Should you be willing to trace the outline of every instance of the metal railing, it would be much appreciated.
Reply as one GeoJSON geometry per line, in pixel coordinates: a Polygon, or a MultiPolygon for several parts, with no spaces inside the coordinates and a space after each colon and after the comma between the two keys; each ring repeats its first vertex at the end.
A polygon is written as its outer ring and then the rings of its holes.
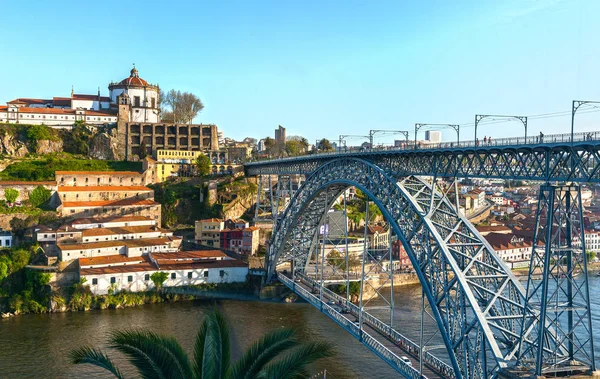
{"type": "MultiPolygon", "coordinates": [[[[360,328],[353,323],[328,304],[321,302],[318,297],[300,285],[296,285],[292,280],[285,275],[278,273],[279,280],[285,284],[291,289],[299,294],[308,302],[321,309],[339,324],[347,329],[358,338],[360,338],[360,328]]],[[[420,346],[371,314],[363,310],[363,322],[393,342],[402,349],[411,355],[418,358],[420,357],[420,346]]],[[[454,378],[455,376],[453,368],[429,352],[425,352],[423,356],[423,362],[439,374],[445,377],[454,378]]],[[[347,312],[358,318],[360,314],[360,308],[345,298],[324,287],[321,290],[326,297],[334,300],[339,303],[343,304],[347,312]]],[[[297,276],[308,282],[313,286],[318,285],[316,281],[300,273],[296,273],[297,276]]]]}
{"type": "Polygon", "coordinates": [[[291,157],[258,159],[250,161],[246,164],[258,163],[275,160],[282,161],[286,161],[293,160],[297,158],[307,158],[352,153],[362,153],[388,151],[423,151],[444,149],[489,148],[509,146],[541,145],[539,146],[558,144],[592,141],[600,141],[600,131],[593,132],[583,132],[573,133],[573,140],[570,133],[530,136],[526,137],[511,137],[486,140],[486,143],[482,140],[475,141],[475,140],[455,142],[425,143],[421,141],[403,141],[400,146],[384,146],[369,148],[362,148],[356,147],[346,148],[334,151],[313,153],[291,157]]]}

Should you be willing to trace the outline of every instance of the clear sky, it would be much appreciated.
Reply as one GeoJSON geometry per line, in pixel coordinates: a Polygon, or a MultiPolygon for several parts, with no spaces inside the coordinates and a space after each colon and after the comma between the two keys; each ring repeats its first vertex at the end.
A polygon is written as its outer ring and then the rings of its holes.
{"type": "MultiPolygon", "coordinates": [[[[535,115],[569,110],[573,99],[600,100],[600,1],[521,0],[359,1],[328,0],[216,1],[30,1],[24,3],[12,1],[2,4],[0,78],[0,104],[17,97],[69,96],[72,84],[76,93],[96,93],[99,85],[103,95],[108,95],[107,83],[127,77],[134,61],[141,77],[168,90],[172,88],[196,93],[206,106],[195,122],[214,123],[231,138],[272,136],[278,123],[286,127],[289,135],[300,134],[312,141],[322,137],[337,139],[339,134],[367,134],[369,129],[413,130],[415,123],[472,123],[475,114],[535,115]]],[[[570,116],[530,120],[530,134],[569,132],[570,116]]],[[[522,126],[516,122],[481,125],[478,134],[498,137],[522,135],[522,126]]],[[[600,112],[577,116],[576,130],[600,130],[600,112]]],[[[463,126],[460,139],[472,139],[473,127],[463,126]]],[[[451,140],[453,131],[444,131],[444,139],[451,140]]]]}

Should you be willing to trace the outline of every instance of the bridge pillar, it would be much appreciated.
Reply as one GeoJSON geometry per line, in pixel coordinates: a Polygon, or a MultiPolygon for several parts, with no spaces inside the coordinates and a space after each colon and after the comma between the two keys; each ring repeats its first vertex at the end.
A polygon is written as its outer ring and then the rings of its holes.
{"type": "Polygon", "coordinates": [[[526,312],[524,317],[519,358],[519,365],[531,371],[535,371],[536,376],[570,373],[574,374],[595,371],[594,351],[587,272],[587,261],[580,186],[572,185],[564,185],[558,186],[545,184],[540,187],[536,224],[531,255],[526,297],[526,312]],[[530,327],[535,320],[540,320],[535,327],[530,327]],[[531,340],[531,344],[524,344],[526,339],[531,340]]]}
{"type": "Polygon", "coordinates": [[[264,222],[272,219],[276,212],[274,212],[273,183],[270,175],[257,175],[257,184],[258,186],[255,209],[255,217],[254,221],[264,222]]]}

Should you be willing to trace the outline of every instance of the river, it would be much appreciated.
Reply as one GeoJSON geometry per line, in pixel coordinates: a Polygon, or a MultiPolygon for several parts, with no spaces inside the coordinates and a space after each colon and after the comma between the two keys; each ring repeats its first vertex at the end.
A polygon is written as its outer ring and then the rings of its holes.
{"type": "MultiPolygon", "coordinates": [[[[135,327],[147,327],[156,332],[175,336],[190,353],[202,315],[213,306],[209,301],[198,300],[184,302],[147,305],[128,309],[37,315],[24,315],[0,320],[0,378],[110,378],[100,370],[87,365],[70,365],[68,354],[70,350],[86,344],[102,347],[106,345],[108,333],[113,330],[135,327]]],[[[306,303],[287,304],[283,303],[222,300],[216,303],[226,316],[232,328],[232,346],[234,359],[254,341],[267,331],[282,327],[296,327],[302,340],[326,340],[336,343],[337,356],[320,361],[309,368],[315,373],[327,368],[329,378],[390,378],[399,376],[365,347],[327,317],[306,303]]],[[[420,305],[420,285],[396,288],[396,301],[395,322],[403,333],[412,338],[417,337],[420,305]]],[[[600,341],[600,296],[594,295],[600,292],[600,278],[590,275],[590,289],[596,342],[600,341]]],[[[114,351],[109,351],[120,365],[132,371],[114,351]]],[[[436,330],[433,321],[425,319],[427,329],[436,330]]],[[[597,352],[597,362],[600,357],[597,352]]]]}

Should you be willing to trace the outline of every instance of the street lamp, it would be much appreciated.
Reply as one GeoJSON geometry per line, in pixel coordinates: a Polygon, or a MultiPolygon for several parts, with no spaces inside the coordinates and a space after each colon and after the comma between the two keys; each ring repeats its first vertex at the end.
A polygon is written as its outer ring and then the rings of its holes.
{"type": "Polygon", "coordinates": [[[460,140],[460,125],[456,124],[446,124],[424,123],[415,123],[415,139],[414,143],[416,149],[417,143],[417,134],[420,129],[424,127],[437,126],[449,128],[451,128],[455,130],[457,134],[457,145],[459,144],[460,140]]]}
{"type": "Polygon", "coordinates": [[[407,142],[408,142],[409,137],[409,133],[408,131],[396,130],[370,130],[369,133],[370,148],[372,151],[373,147],[373,137],[376,133],[387,134],[400,134],[404,135],[407,142]]]}
{"type": "Polygon", "coordinates": [[[521,121],[523,124],[525,131],[525,142],[526,144],[527,134],[527,117],[525,116],[519,116],[497,115],[475,115],[475,144],[477,144],[477,131],[478,125],[482,119],[490,117],[497,118],[511,119],[515,119],[521,121]]]}
{"type": "Polygon", "coordinates": [[[600,104],[600,101],[589,101],[573,100],[572,103],[572,110],[571,131],[571,144],[573,144],[574,140],[574,121],[575,115],[577,111],[582,105],[589,104],[600,104]]]}

